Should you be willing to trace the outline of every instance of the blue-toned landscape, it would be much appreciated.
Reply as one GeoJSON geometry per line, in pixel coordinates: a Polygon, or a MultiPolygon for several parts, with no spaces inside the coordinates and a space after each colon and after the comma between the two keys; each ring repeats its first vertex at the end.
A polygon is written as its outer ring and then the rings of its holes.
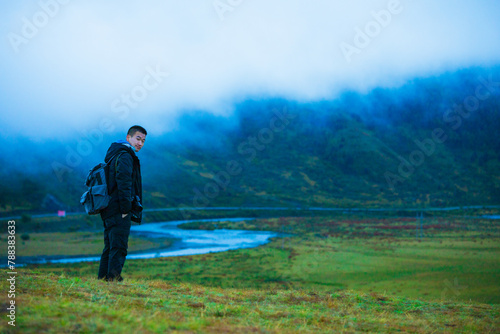
{"type": "Polygon", "coordinates": [[[318,2],[245,0],[118,2],[43,0],[5,3],[0,14],[0,106],[1,114],[0,195],[2,298],[0,330],[4,333],[493,333],[500,331],[500,42],[499,5],[494,1],[386,1],[318,2]],[[87,215],[80,201],[88,171],[102,161],[111,143],[125,139],[126,131],[136,123],[148,130],[144,147],[137,153],[141,166],[144,210],[141,224],[132,224],[122,282],[107,282],[96,279],[103,245],[103,222],[98,215],[87,215]]]}

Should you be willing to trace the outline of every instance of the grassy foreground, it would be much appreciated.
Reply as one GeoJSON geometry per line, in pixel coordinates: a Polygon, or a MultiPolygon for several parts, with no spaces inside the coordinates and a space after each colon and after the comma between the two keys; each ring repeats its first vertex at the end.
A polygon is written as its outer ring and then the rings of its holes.
{"type": "Polygon", "coordinates": [[[443,303],[427,302],[383,295],[377,293],[365,294],[352,291],[326,292],[311,290],[253,289],[220,288],[187,283],[169,283],[162,280],[131,280],[125,283],[108,283],[85,277],[80,278],[44,273],[34,270],[21,270],[18,281],[18,307],[16,328],[7,325],[4,314],[0,328],[3,333],[164,333],[236,333],[361,332],[409,332],[420,333],[443,332],[447,333],[464,332],[495,333],[500,327],[500,307],[491,305],[474,305],[450,302],[443,303]]]}
{"type": "MultiPolygon", "coordinates": [[[[464,332],[495,333],[500,331],[500,262],[499,226],[497,222],[483,219],[427,218],[417,239],[414,219],[400,218],[362,218],[357,219],[308,217],[299,218],[261,219],[243,222],[191,223],[184,228],[231,228],[280,231],[288,233],[288,237],[276,239],[262,247],[195,256],[126,261],[124,270],[125,283],[107,283],[95,280],[98,263],[86,263],[33,266],[18,269],[16,302],[17,307],[17,331],[24,333],[54,332],[113,333],[275,333],[376,332],[451,333],[464,332]]],[[[13,332],[2,312],[1,332],[13,332]]],[[[2,290],[7,291],[6,281],[2,277],[2,290]]]]}

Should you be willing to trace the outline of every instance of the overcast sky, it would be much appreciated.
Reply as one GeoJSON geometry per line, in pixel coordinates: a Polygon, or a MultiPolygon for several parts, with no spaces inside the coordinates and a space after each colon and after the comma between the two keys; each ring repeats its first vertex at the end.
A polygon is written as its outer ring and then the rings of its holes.
{"type": "Polygon", "coordinates": [[[195,109],[225,115],[231,114],[234,103],[249,97],[283,97],[301,101],[335,98],[341,91],[351,89],[365,91],[377,86],[397,86],[412,78],[470,66],[488,66],[500,63],[500,2],[495,0],[384,0],[347,1],[327,0],[303,1],[295,0],[154,0],[148,1],[43,0],[35,1],[2,1],[0,15],[0,118],[5,132],[46,137],[70,135],[90,129],[116,127],[139,123],[156,133],[173,129],[179,113],[195,109]]]}

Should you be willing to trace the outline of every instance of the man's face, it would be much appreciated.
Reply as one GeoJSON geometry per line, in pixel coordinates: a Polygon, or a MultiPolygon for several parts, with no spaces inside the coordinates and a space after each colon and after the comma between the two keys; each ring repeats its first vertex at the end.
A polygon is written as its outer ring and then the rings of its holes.
{"type": "Polygon", "coordinates": [[[126,139],[128,143],[129,143],[134,147],[136,152],[139,152],[140,150],[143,146],[145,142],[146,135],[138,131],[137,130],[133,136],[127,135],[126,139]]]}

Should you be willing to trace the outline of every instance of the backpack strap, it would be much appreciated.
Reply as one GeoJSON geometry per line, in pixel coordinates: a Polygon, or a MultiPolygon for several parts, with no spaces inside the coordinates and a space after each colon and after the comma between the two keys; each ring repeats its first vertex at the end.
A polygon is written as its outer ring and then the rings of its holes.
{"type": "Polygon", "coordinates": [[[127,153],[124,151],[122,151],[116,154],[115,165],[115,175],[117,171],[118,158],[124,153],[127,153]]]}
{"type": "MultiPolygon", "coordinates": [[[[117,171],[117,167],[118,159],[123,153],[126,153],[126,151],[120,151],[110,158],[109,162],[116,158],[115,163],[115,175],[117,171]]],[[[110,194],[114,191],[117,186],[117,184],[112,191],[109,188],[109,163],[107,163],[108,166],[106,175],[108,187],[108,194],[110,194]]]]}

